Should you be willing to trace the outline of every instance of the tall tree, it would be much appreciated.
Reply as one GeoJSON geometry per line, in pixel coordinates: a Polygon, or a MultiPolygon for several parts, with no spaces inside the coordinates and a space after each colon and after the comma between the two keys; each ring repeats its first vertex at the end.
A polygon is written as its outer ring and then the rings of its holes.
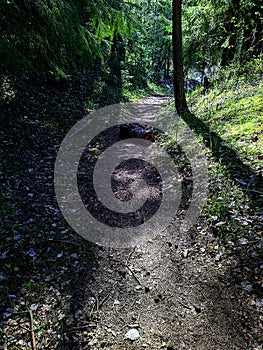
{"type": "Polygon", "coordinates": [[[178,115],[188,112],[188,109],[185,95],[184,86],[183,60],[182,49],[182,15],[181,0],[173,0],[173,54],[174,76],[174,89],[175,105],[178,115]]]}

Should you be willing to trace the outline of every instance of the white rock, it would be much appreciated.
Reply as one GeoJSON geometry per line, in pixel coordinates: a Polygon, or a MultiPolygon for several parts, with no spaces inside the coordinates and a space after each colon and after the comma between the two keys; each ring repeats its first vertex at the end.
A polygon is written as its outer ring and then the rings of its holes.
{"type": "Polygon", "coordinates": [[[138,330],[133,328],[134,329],[131,329],[126,333],[125,338],[130,339],[128,340],[134,341],[138,340],[140,335],[139,334],[138,330]]]}
{"type": "Polygon", "coordinates": [[[39,305],[35,303],[30,305],[30,310],[35,311],[37,310],[38,306],[39,305]]]}
{"type": "Polygon", "coordinates": [[[90,297],[88,298],[89,304],[93,305],[91,304],[95,304],[96,300],[94,297],[90,297]]]}

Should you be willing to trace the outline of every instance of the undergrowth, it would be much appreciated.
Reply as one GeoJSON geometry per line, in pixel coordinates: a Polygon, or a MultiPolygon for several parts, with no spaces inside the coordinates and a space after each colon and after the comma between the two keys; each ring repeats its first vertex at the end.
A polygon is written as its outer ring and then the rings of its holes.
{"type": "Polygon", "coordinates": [[[215,132],[237,152],[242,161],[250,166],[256,171],[260,171],[263,164],[263,84],[262,80],[263,72],[263,60],[257,59],[254,64],[250,63],[243,67],[241,71],[237,68],[232,68],[220,73],[213,83],[212,88],[205,92],[201,89],[194,91],[189,98],[192,112],[196,115],[209,126],[210,130],[215,132]]]}
{"type": "Polygon", "coordinates": [[[263,71],[263,59],[257,59],[241,67],[231,67],[226,70],[221,70],[213,80],[210,89],[205,91],[203,87],[195,90],[188,96],[188,102],[191,112],[183,116],[184,121],[188,124],[197,135],[198,139],[206,145],[209,164],[209,179],[210,183],[208,199],[202,215],[213,234],[220,237],[226,242],[232,242],[245,237],[250,238],[257,242],[262,241],[262,226],[259,221],[262,216],[263,189],[262,184],[263,148],[263,85],[262,81],[263,71]]]}
{"type": "Polygon", "coordinates": [[[250,63],[240,69],[233,67],[221,73],[213,83],[209,91],[197,90],[190,97],[192,112],[209,127],[211,133],[219,136],[213,139],[219,143],[211,142],[208,146],[210,154],[210,192],[205,212],[213,228],[213,231],[225,240],[235,240],[244,237],[251,237],[260,241],[262,233],[257,219],[254,215],[261,214],[263,194],[262,189],[263,135],[263,85],[262,81],[263,67],[262,60],[255,60],[254,65],[250,63]]]}

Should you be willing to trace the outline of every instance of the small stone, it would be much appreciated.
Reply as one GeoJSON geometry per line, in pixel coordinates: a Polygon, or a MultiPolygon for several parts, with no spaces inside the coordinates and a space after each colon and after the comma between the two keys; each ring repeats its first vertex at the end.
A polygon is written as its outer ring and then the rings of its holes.
{"type": "Polygon", "coordinates": [[[30,305],[30,310],[35,311],[37,310],[38,306],[39,305],[35,303],[30,305]]]}
{"type": "Polygon", "coordinates": [[[90,305],[95,304],[96,300],[94,297],[89,297],[88,300],[90,305]]]}
{"type": "Polygon", "coordinates": [[[131,340],[131,341],[135,341],[139,339],[140,336],[138,330],[133,328],[134,329],[131,329],[126,333],[125,338],[131,340]]]}
{"type": "Polygon", "coordinates": [[[186,258],[187,258],[188,254],[188,249],[185,249],[183,252],[183,257],[186,258]]]}
{"type": "Polygon", "coordinates": [[[222,256],[222,254],[220,253],[216,255],[215,260],[216,261],[220,261],[222,256]]]}
{"type": "Polygon", "coordinates": [[[248,244],[248,240],[245,238],[241,238],[240,240],[239,238],[239,243],[242,245],[247,245],[248,244]]]}
{"type": "Polygon", "coordinates": [[[30,249],[28,253],[29,256],[31,257],[35,257],[36,256],[36,252],[32,249],[34,248],[30,248],[30,249]]]}

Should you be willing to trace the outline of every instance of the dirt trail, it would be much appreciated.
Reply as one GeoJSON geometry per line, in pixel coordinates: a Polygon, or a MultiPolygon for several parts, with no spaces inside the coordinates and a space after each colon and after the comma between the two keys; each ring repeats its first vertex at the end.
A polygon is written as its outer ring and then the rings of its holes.
{"type": "Polygon", "coordinates": [[[248,340],[244,333],[244,329],[249,321],[242,306],[242,301],[238,296],[235,286],[231,284],[229,273],[231,262],[227,260],[218,263],[203,251],[204,241],[197,237],[194,241],[189,237],[178,237],[171,226],[169,232],[165,232],[160,236],[141,247],[137,247],[131,252],[112,251],[107,255],[101,256],[100,264],[96,271],[95,283],[93,290],[105,289],[109,290],[109,298],[100,311],[100,324],[94,333],[94,337],[90,344],[95,349],[107,343],[106,348],[113,349],[199,349],[248,349],[248,340]],[[139,340],[133,344],[124,339],[125,334],[131,328],[138,328],[140,335],[139,340]]]}
{"type": "MultiPolygon", "coordinates": [[[[178,233],[175,224],[171,223],[167,229],[142,246],[138,246],[133,249],[100,251],[100,257],[98,266],[94,275],[95,279],[92,289],[99,305],[101,301],[97,293],[106,294],[107,301],[99,308],[99,322],[89,342],[91,349],[163,349],[230,350],[239,349],[249,350],[250,340],[246,334],[253,317],[246,308],[231,277],[231,269],[235,262],[228,257],[220,258],[210,252],[224,249],[213,236],[203,230],[202,225],[198,227],[198,234],[188,233],[183,235],[178,233]],[[137,329],[139,333],[139,339],[133,342],[124,338],[129,329],[137,329]]],[[[150,97],[144,102],[148,104],[165,104],[169,99],[165,97],[150,97]]]]}
{"type": "MultiPolygon", "coordinates": [[[[23,205],[23,216],[19,208],[15,224],[20,228],[21,234],[10,235],[14,222],[5,221],[8,249],[1,257],[10,256],[10,277],[4,277],[3,295],[10,300],[11,307],[3,310],[3,343],[4,349],[47,349],[72,350],[89,349],[126,350],[130,349],[169,350],[260,350],[258,330],[258,316],[245,300],[239,281],[233,278],[233,270],[238,263],[226,250],[220,240],[213,236],[200,218],[196,230],[191,230],[186,234],[179,233],[174,221],[162,232],[153,232],[153,237],[146,242],[133,248],[113,249],[99,247],[84,240],[69,228],[58,209],[53,188],[52,165],[56,155],[57,148],[51,147],[46,155],[46,159],[33,159],[32,167],[18,180],[22,189],[16,195],[15,200],[23,205]],[[133,341],[125,338],[127,332],[135,328],[139,333],[139,338],[133,341]],[[38,194],[36,202],[27,201],[29,188],[30,192],[38,194]]],[[[146,99],[145,104],[167,104],[169,97],[161,96],[154,96],[146,99]]],[[[23,148],[23,152],[31,153],[23,148]]]]}

